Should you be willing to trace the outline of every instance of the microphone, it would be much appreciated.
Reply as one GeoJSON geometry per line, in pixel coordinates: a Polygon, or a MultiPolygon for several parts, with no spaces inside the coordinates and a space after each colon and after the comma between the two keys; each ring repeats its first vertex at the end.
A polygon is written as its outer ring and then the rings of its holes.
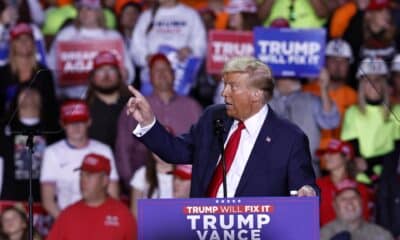
{"type": "Polygon", "coordinates": [[[224,198],[227,198],[227,183],[226,176],[227,174],[225,157],[224,150],[225,152],[224,145],[224,134],[226,131],[224,124],[224,114],[221,110],[220,112],[216,112],[213,119],[215,120],[213,121],[214,127],[214,132],[215,134],[218,138],[218,143],[221,153],[221,158],[223,177],[223,190],[224,198]]]}
{"type": "Polygon", "coordinates": [[[226,131],[224,126],[223,113],[221,112],[219,112],[215,114],[213,120],[214,127],[214,131],[215,135],[216,135],[220,138],[222,138],[223,135],[226,131]]]}

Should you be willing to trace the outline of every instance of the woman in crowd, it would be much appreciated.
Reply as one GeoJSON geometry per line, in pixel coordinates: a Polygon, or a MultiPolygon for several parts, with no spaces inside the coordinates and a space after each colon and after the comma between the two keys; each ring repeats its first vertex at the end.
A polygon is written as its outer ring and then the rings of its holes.
{"type": "MultiPolygon", "coordinates": [[[[13,206],[8,208],[7,208],[2,212],[1,217],[1,230],[4,235],[4,239],[8,240],[24,240],[28,239],[28,222],[26,214],[22,207],[13,206]]],[[[41,240],[42,238],[35,231],[33,235],[33,240],[41,240]]]]}
{"type": "Polygon", "coordinates": [[[137,200],[145,198],[173,198],[173,176],[170,174],[173,170],[173,165],[167,163],[162,160],[156,155],[150,152],[149,151],[147,162],[146,160],[145,166],[140,167],[134,174],[132,178],[130,183],[131,187],[131,209],[134,215],[137,216],[137,200]]]}
{"type": "Polygon", "coordinates": [[[55,94],[53,80],[51,72],[46,67],[39,63],[36,57],[37,52],[33,36],[33,31],[29,24],[22,23],[13,27],[10,32],[10,36],[11,42],[9,60],[7,64],[0,68],[0,113],[8,112],[12,112],[16,109],[10,109],[11,104],[15,99],[17,92],[23,87],[28,87],[37,89],[41,95],[43,109],[42,107],[43,120],[49,124],[57,125],[58,120],[58,106],[55,94]]]}

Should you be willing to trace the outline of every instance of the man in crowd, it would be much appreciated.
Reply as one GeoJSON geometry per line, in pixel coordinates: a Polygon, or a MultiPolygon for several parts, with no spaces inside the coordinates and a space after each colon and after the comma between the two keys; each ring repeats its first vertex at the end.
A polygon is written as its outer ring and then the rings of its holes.
{"type": "MultiPolygon", "coordinates": [[[[196,101],[188,97],[178,95],[174,89],[174,74],[170,63],[166,56],[162,54],[154,54],[149,61],[150,73],[150,80],[153,88],[153,92],[147,99],[152,107],[157,118],[163,126],[170,126],[175,134],[181,134],[187,131],[191,125],[197,121],[201,113],[201,108],[196,101]]],[[[124,110],[119,117],[117,136],[115,150],[116,148],[116,161],[119,172],[125,191],[131,188],[129,184],[134,172],[143,165],[147,155],[147,151],[146,147],[133,137],[130,131],[126,131],[127,127],[132,129],[137,125],[137,121],[125,114],[124,110]]]]}
{"type": "Polygon", "coordinates": [[[302,91],[301,79],[286,77],[277,78],[277,90],[273,99],[268,103],[274,111],[281,116],[289,120],[301,128],[306,134],[310,142],[309,146],[313,159],[313,165],[315,173],[319,176],[319,166],[315,153],[319,145],[321,133],[321,129],[334,129],[339,125],[340,119],[339,113],[335,104],[331,99],[328,93],[329,76],[326,70],[322,70],[320,76],[320,88],[321,98],[302,91]]]}
{"type": "Polygon", "coordinates": [[[79,188],[79,173],[72,171],[81,165],[85,155],[92,152],[103,155],[110,159],[112,168],[108,190],[109,194],[113,197],[118,198],[119,194],[118,177],[111,148],[99,142],[88,137],[88,131],[91,121],[89,109],[86,103],[81,100],[71,100],[63,104],[61,108],[61,123],[65,131],[66,138],[55,143],[46,148],[44,154],[40,177],[42,204],[49,214],[55,218],[59,215],[60,211],[69,205],[81,199],[81,194],[79,188]]]}
{"type": "Polygon", "coordinates": [[[130,90],[134,96],[128,102],[127,114],[132,116],[139,123],[134,131],[135,135],[152,151],[166,161],[177,164],[193,164],[190,197],[276,196],[288,196],[291,190],[296,190],[299,196],[315,196],[317,192],[314,173],[312,169],[307,137],[300,129],[286,120],[280,118],[266,105],[272,96],[274,86],[274,82],[270,68],[262,62],[251,57],[236,57],[227,62],[223,70],[224,89],[222,93],[225,100],[225,105],[215,105],[207,109],[197,123],[187,134],[175,137],[168,133],[157,120],[148,101],[134,88],[130,86],[130,90]],[[224,151],[227,174],[227,189],[222,188],[223,161],[219,161],[220,151],[227,139],[226,147],[224,151]]]}
{"type": "Polygon", "coordinates": [[[333,202],[337,218],[326,225],[321,229],[320,236],[320,240],[385,240],[389,240],[393,239],[390,233],[379,226],[365,221],[362,216],[362,203],[360,194],[357,189],[357,183],[350,180],[344,181],[337,187],[338,191],[333,202]]]}
{"type": "Polygon", "coordinates": [[[108,196],[107,189],[110,181],[109,176],[111,171],[110,160],[104,156],[92,153],[85,156],[80,168],[80,188],[83,199],[67,208],[62,212],[49,233],[48,240],[71,239],[85,239],[108,240],[112,239],[119,240],[128,240],[137,239],[137,231],[136,222],[129,210],[123,203],[108,196]]]}
{"type": "MultiPolygon", "coordinates": [[[[354,59],[350,45],[346,41],[339,39],[335,39],[328,42],[325,52],[326,57],[326,61],[325,65],[327,74],[323,75],[327,78],[328,95],[336,105],[337,108],[342,119],[346,109],[357,102],[357,94],[354,89],[347,85],[349,74],[350,65],[354,59]]],[[[329,140],[333,138],[340,139],[340,125],[336,128],[332,129],[322,129],[321,132],[320,147],[323,148],[327,147],[329,140]]],[[[305,85],[303,89],[305,92],[309,92],[317,96],[321,96],[321,89],[324,79],[319,79],[305,85]]]]}
{"type": "Polygon", "coordinates": [[[89,129],[89,136],[94,139],[106,144],[112,148],[114,148],[117,128],[118,117],[129,97],[129,93],[126,84],[123,79],[117,56],[110,51],[102,51],[94,58],[93,65],[93,69],[89,78],[89,85],[87,95],[86,97],[92,119],[92,123],[89,129]]]}

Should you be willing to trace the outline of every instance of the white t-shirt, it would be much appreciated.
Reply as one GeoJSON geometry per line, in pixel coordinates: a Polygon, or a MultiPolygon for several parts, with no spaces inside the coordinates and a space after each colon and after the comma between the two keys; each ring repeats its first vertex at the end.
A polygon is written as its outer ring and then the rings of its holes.
{"type": "Polygon", "coordinates": [[[50,183],[55,184],[56,189],[57,203],[61,210],[73,203],[81,199],[81,194],[79,184],[79,171],[74,171],[81,166],[84,156],[90,153],[95,153],[103,155],[111,160],[111,170],[110,177],[111,181],[118,181],[118,176],[115,165],[115,161],[110,147],[95,140],[90,140],[87,146],[83,148],[75,149],[68,145],[65,139],[57,142],[45,149],[43,159],[40,177],[40,183],[50,183]]]}
{"type": "Polygon", "coordinates": [[[147,34],[146,32],[152,18],[151,10],[146,10],[139,18],[136,26],[132,35],[130,50],[133,58],[136,64],[142,67],[146,65],[146,56],[158,52],[160,45],[166,45],[178,49],[185,47],[190,47],[195,57],[203,57],[206,53],[206,32],[200,16],[195,10],[183,4],[177,4],[176,6],[167,8],[168,7],[160,7],[157,12],[154,18],[154,24],[152,30],[147,34]]]}
{"type": "MultiPolygon", "coordinates": [[[[159,185],[158,189],[155,190],[152,195],[152,198],[172,198],[173,196],[173,176],[170,174],[161,173],[157,173],[157,176],[159,185]]],[[[141,191],[144,192],[145,197],[147,197],[148,189],[149,191],[149,185],[146,180],[146,169],[143,165],[135,172],[130,182],[131,187],[141,191]]]]}

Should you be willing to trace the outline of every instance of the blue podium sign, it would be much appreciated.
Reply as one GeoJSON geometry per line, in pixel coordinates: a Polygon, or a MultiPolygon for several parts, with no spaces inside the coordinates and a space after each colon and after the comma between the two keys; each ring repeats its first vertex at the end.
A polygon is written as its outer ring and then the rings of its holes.
{"type": "Polygon", "coordinates": [[[325,51],[326,31],[323,29],[296,29],[274,28],[268,28],[258,27],[254,29],[254,39],[255,57],[267,64],[271,67],[274,76],[279,77],[312,77],[318,75],[322,66],[324,65],[325,51]]]}
{"type": "Polygon", "coordinates": [[[300,240],[319,240],[319,209],[317,197],[257,197],[259,198],[197,199],[170,199],[148,200],[138,200],[138,215],[139,239],[144,240],[196,239],[201,240],[233,240],[242,239],[255,240],[259,239],[300,240]]]}

